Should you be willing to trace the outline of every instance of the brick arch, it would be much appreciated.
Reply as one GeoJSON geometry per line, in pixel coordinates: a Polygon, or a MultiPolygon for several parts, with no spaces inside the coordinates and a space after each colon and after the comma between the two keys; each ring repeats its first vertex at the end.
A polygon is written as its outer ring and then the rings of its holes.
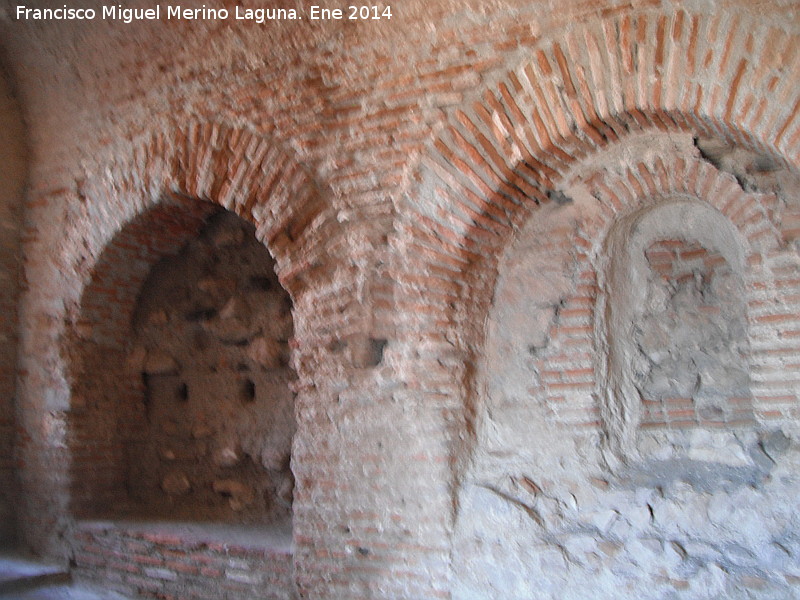
{"type": "Polygon", "coordinates": [[[75,300],[66,304],[64,328],[59,336],[60,364],[69,408],[64,445],[70,455],[72,481],[93,480],[92,486],[71,485],[69,516],[91,516],[98,502],[119,503],[124,483],[118,460],[124,445],[113,426],[98,437],[103,425],[93,387],[126,383],[124,393],[135,396],[141,392],[141,383],[116,373],[92,383],[85,375],[81,347],[89,343],[96,355],[124,365],[126,342],[139,290],[151,268],[162,256],[177,251],[200,230],[207,217],[226,208],[256,226],[256,236],[274,256],[278,278],[294,300],[295,325],[293,352],[300,394],[314,386],[313,373],[305,366],[303,335],[319,317],[313,310],[314,298],[308,298],[307,273],[333,259],[324,250],[333,238],[328,203],[330,197],[298,161],[272,141],[240,129],[209,123],[195,123],[156,133],[123,154],[98,160],[98,164],[111,165],[99,176],[79,183],[81,222],[88,220],[96,225],[91,231],[65,230],[66,246],[71,249],[63,272],[78,274],[73,286],[75,300]]]}
{"type": "MultiPolygon", "coordinates": [[[[296,306],[302,304],[309,270],[320,271],[320,266],[333,259],[325,252],[327,243],[335,237],[331,230],[336,224],[329,202],[332,196],[318,184],[311,173],[278,143],[246,130],[215,123],[192,123],[157,132],[122,153],[96,160],[105,167],[101,176],[79,182],[80,214],[71,221],[76,226],[63,232],[69,253],[63,266],[66,272],[77,272],[79,280],[74,299],[67,303],[67,319],[74,325],[81,321],[81,301],[76,297],[84,295],[91,286],[104,251],[113,246],[114,238],[130,224],[144,232],[152,225],[165,235],[177,236],[172,247],[196,231],[197,215],[208,215],[209,206],[216,206],[233,212],[256,227],[256,236],[269,250],[276,262],[276,271],[282,285],[292,296],[296,306]],[[170,217],[170,206],[187,217],[185,229],[170,217]],[[137,221],[149,213],[154,222],[145,226],[137,221]],[[79,225],[87,220],[96,225],[88,232],[79,225]]],[[[153,248],[153,255],[146,260],[154,262],[167,248],[153,248]]],[[[170,240],[151,238],[156,245],[170,245],[170,240]]]]}
{"type": "MultiPolygon", "coordinates": [[[[324,230],[324,201],[328,198],[301,164],[277,144],[245,130],[214,123],[191,123],[163,127],[126,145],[116,145],[116,152],[99,153],[82,165],[84,173],[75,175],[74,186],[49,191],[46,195],[63,227],[57,249],[37,248],[50,258],[31,267],[52,284],[30,301],[27,318],[37,318],[37,336],[27,342],[36,362],[28,364],[33,374],[21,381],[20,399],[22,427],[28,432],[19,452],[29,465],[20,475],[29,489],[52,489],[47,498],[27,493],[19,514],[35,525],[25,526],[25,533],[40,552],[63,553],[63,531],[69,528],[69,482],[66,476],[49,476],[41,466],[43,455],[49,464],[58,464],[58,473],[69,473],[71,463],[66,438],[73,401],[70,386],[74,342],[82,335],[81,298],[92,283],[96,268],[102,268],[102,255],[119,231],[168,197],[172,201],[181,195],[212,201],[230,208],[258,226],[262,240],[268,240],[281,272],[283,285],[299,299],[305,290],[302,274],[314,259],[313,254],[306,263],[295,259],[300,247],[313,247],[311,240],[325,239],[323,235],[309,235],[311,227],[324,230]],[[32,399],[47,398],[47,412],[43,415],[32,399]],[[80,224],[89,222],[94,226],[86,229],[80,224]]],[[[34,236],[29,243],[34,247],[41,244],[34,236]]]]}
{"type": "Polygon", "coordinates": [[[165,195],[180,196],[208,201],[233,212],[257,227],[256,235],[275,257],[281,282],[292,294],[303,290],[302,269],[310,263],[296,261],[299,252],[321,254],[326,232],[330,195],[318,185],[311,173],[278,143],[247,130],[214,123],[191,123],[155,133],[144,141],[129,148],[125,153],[105,158],[103,178],[83,182],[79,192],[84,200],[81,216],[91,218],[100,225],[92,231],[93,239],[88,239],[79,227],[64,233],[73,243],[86,249],[74,259],[84,282],[102,248],[120,228],[119,224],[131,221],[138,215],[160,202],[165,195]]]}
{"type": "Polygon", "coordinates": [[[447,122],[423,156],[414,187],[401,204],[394,242],[405,250],[405,263],[397,268],[397,296],[406,308],[399,317],[400,330],[412,339],[422,339],[448,357],[450,366],[448,384],[464,403],[449,441],[457,481],[466,466],[469,450],[477,409],[475,367],[484,338],[484,324],[496,285],[498,261],[525,221],[536,217],[537,205],[565,200],[562,188],[574,171],[640,131],[683,132],[722,139],[773,156],[794,170],[800,166],[800,97],[790,74],[800,73],[797,33],[758,23],[740,14],[725,18],[681,10],[671,15],[654,10],[619,14],[555,32],[531,48],[525,60],[448,113],[447,122]]]}
{"type": "Polygon", "coordinates": [[[520,225],[534,214],[537,205],[559,198],[559,189],[574,168],[639,131],[686,131],[727,140],[775,156],[793,168],[800,166],[800,97],[789,74],[800,71],[800,58],[794,53],[798,35],[734,15],[729,19],[681,10],[669,15],[658,12],[627,13],[558,32],[531,49],[528,59],[449,114],[448,124],[429,148],[417,175],[418,186],[408,194],[397,228],[398,242],[408,248],[409,262],[398,277],[399,288],[420,311],[408,311],[408,330],[419,331],[422,308],[431,324],[448,324],[474,341],[481,338],[479,314],[484,314],[492,293],[496,259],[520,225]],[[417,274],[428,271],[438,274],[425,282],[417,274]]]}
{"type": "Polygon", "coordinates": [[[633,133],[650,130],[694,132],[699,135],[724,138],[736,144],[771,154],[796,169],[800,162],[800,98],[791,74],[800,72],[800,57],[796,56],[797,34],[734,15],[729,19],[681,10],[669,15],[657,12],[627,13],[558,32],[531,49],[529,57],[449,115],[448,122],[423,159],[417,178],[420,183],[408,196],[399,235],[424,251],[416,255],[420,261],[451,266],[458,271],[496,255],[512,232],[535,211],[535,206],[558,196],[558,189],[572,169],[633,133]]]}
{"type": "Polygon", "coordinates": [[[640,160],[635,165],[609,172],[599,168],[579,182],[588,194],[598,202],[599,211],[587,224],[578,242],[585,252],[596,251],[616,221],[638,210],[647,198],[650,203],[669,196],[682,196],[700,199],[710,205],[731,223],[741,236],[743,245],[756,246],[762,254],[776,251],[784,242],[774,209],[776,201],[775,195],[745,191],[732,175],[720,171],[699,157],[675,154],[640,160]]]}
{"type": "MultiPolygon", "coordinates": [[[[583,231],[576,238],[577,258],[598,289],[598,313],[604,313],[602,306],[611,295],[603,280],[609,260],[607,242],[613,230],[643,211],[656,211],[670,199],[682,199],[701,208],[706,206],[714,229],[730,230],[731,243],[741,251],[741,265],[731,265],[744,284],[743,300],[748,322],[749,364],[759,372],[758,378],[751,381],[750,397],[734,399],[740,405],[729,425],[736,426],[747,422],[746,414],[751,411],[760,423],[794,418],[797,414],[800,389],[794,382],[793,367],[775,368],[780,361],[792,363],[793,349],[781,347],[782,330],[790,329],[800,321],[791,306],[784,303],[782,296],[792,297],[798,290],[798,282],[793,275],[791,242],[795,239],[795,233],[782,224],[782,208],[775,194],[744,191],[731,175],[721,172],[700,158],[677,155],[643,161],[613,173],[598,171],[583,181],[589,195],[597,201],[600,208],[595,219],[588,220],[583,231]]],[[[639,426],[640,410],[637,406],[633,411],[632,430],[639,426]]],[[[594,390],[597,398],[602,398],[607,385],[601,382],[594,390]]],[[[696,235],[691,238],[703,242],[704,235],[696,235]]]]}
{"type": "MultiPolygon", "coordinates": [[[[748,269],[756,254],[750,246],[749,241],[731,221],[714,207],[714,199],[687,195],[669,195],[646,202],[637,210],[620,213],[604,241],[604,256],[597,262],[599,285],[594,312],[595,352],[602,357],[595,365],[595,394],[603,420],[603,428],[610,446],[623,460],[637,456],[636,435],[641,426],[672,428],[702,426],[721,427],[755,426],[749,382],[737,394],[713,395],[714,409],[698,406],[694,395],[684,393],[679,397],[654,397],[645,391],[640,392],[634,379],[634,353],[635,329],[642,324],[649,277],[658,264],[651,263],[660,253],[671,257],[677,251],[683,257],[704,256],[702,271],[704,280],[719,266],[725,265],[742,293],[721,298],[713,306],[704,304],[701,309],[720,309],[719,302],[735,315],[745,313],[748,305],[754,298],[752,280],[764,283],[768,280],[759,269],[748,269]],[[746,273],[750,275],[751,286],[743,286],[746,273]]],[[[728,360],[732,364],[743,358],[749,368],[746,331],[740,331],[732,337],[741,354],[728,360]]]]}
{"type": "MultiPolygon", "coordinates": [[[[486,316],[472,317],[476,321],[488,320],[485,347],[494,355],[474,359],[479,365],[488,364],[475,379],[471,410],[475,411],[476,442],[470,449],[473,466],[456,476],[465,484],[455,493],[467,509],[456,517],[467,523],[472,518],[470,490],[499,474],[514,473],[517,463],[529,458],[525,450],[539,446],[530,432],[535,419],[547,419],[545,427],[570,440],[608,431],[608,416],[602,412],[603,391],[607,389],[598,372],[598,355],[604,352],[597,340],[597,299],[604,291],[602,259],[608,249],[604,242],[615,225],[640,212],[658,208],[676,200],[699,207],[716,216],[714,223],[724,222],[741,250],[741,260],[731,261],[746,265],[744,282],[750,346],[748,359],[756,377],[750,380],[750,397],[729,398],[731,414],[716,422],[697,420],[687,426],[744,429],[779,426],[800,416],[800,387],[796,382],[798,349],[788,339],[781,343],[782,330],[792,333],[800,324],[796,309],[782,303],[781,295],[797,298],[796,251],[781,223],[777,200],[773,194],[744,191],[732,175],[722,172],[697,155],[675,152],[629,157],[621,166],[614,155],[598,158],[596,164],[565,182],[565,192],[574,202],[559,208],[554,201],[530,218],[515,241],[530,239],[531,225],[547,237],[536,244],[522,245],[521,253],[535,246],[542,254],[530,262],[535,265],[559,264],[558,251],[571,256],[572,288],[564,296],[547,336],[549,343],[535,355],[535,367],[528,372],[503,365],[518,360],[508,349],[526,351],[509,331],[526,330],[519,314],[533,312],[534,295],[520,286],[503,286],[511,280],[527,282],[526,274],[536,275],[540,270],[521,273],[513,268],[523,262],[512,243],[498,260],[499,281],[486,316]],[[577,225],[554,218],[554,212],[575,210],[577,225]],[[492,335],[501,319],[507,319],[501,346],[492,335]],[[505,389],[496,381],[505,379],[513,381],[505,389]],[[780,360],[795,364],[781,371],[780,360]]],[[[615,458],[634,459],[635,441],[615,440],[623,449],[609,444],[604,455],[609,465],[618,464],[615,458]]],[[[682,415],[675,422],[655,426],[683,428],[690,419],[682,415]]],[[[469,561],[457,569],[476,569],[474,556],[469,561]]],[[[624,428],[622,434],[636,434],[636,426],[624,428]]],[[[692,149],[690,135],[681,150],[692,149]]],[[[687,411],[676,403],[675,414],[687,411]]]]}
{"type": "MultiPolygon", "coordinates": [[[[791,271],[781,273],[781,262],[786,256],[787,239],[780,232],[775,195],[744,192],[732,175],[719,171],[698,157],[676,154],[652,157],[623,168],[604,169],[602,164],[567,190],[579,198],[578,221],[569,227],[558,221],[557,208],[553,205],[534,222],[537,231],[544,231],[554,222],[547,239],[537,242],[538,252],[545,252],[555,264],[567,255],[573,290],[561,298],[557,318],[552,321],[544,337],[549,340],[547,350],[538,349],[533,365],[538,375],[540,398],[553,424],[584,430],[603,426],[602,409],[596,400],[602,397],[601,367],[598,363],[597,314],[605,312],[596,302],[608,295],[605,279],[608,259],[607,237],[614,227],[639,213],[656,208],[665,201],[678,198],[707,208],[735,234],[747,269],[750,319],[762,336],[778,337],[778,330],[772,322],[783,323],[772,313],[782,314],[778,296],[780,290],[792,286],[791,271]]],[[[790,380],[775,372],[752,388],[761,420],[783,418],[779,398],[797,394],[790,380]],[[779,394],[768,392],[781,386],[779,394]]],[[[509,262],[519,264],[520,251],[513,244],[500,259],[499,271],[509,262]]],[[[756,362],[768,362],[769,347],[753,353],[756,362]]],[[[529,234],[527,226],[519,236],[520,240],[529,234]]]]}

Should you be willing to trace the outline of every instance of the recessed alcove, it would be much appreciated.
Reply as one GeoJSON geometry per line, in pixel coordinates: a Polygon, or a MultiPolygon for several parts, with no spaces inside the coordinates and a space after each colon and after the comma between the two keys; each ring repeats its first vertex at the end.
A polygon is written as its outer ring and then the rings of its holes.
{"type": "Polygon", "coordinates": [[[742,279],[719,252],[705,247],[695,240],[678,238],[656,240],[644,251],[648,266],[646,299],[635,324],[633,340],[641,367],[634,373],[635,383],[643,402],[641,426],[647,428],[734,424],[753,421],[752,403],[747,355],[747,324],[742,279]]]}
{"type": "Polygon", "coordinates": [[[291,298],[278,282],[272,257],[255,236],[255,228],[234,214],[209,203],[183,198],[169,198],[124,227],[107,246],[84,293],[72,345],[73,404],[69,438],[72,455],[72,511],[81,520],[187,522],[214,524],[214,540],[222,525],[251,524],[271,533],[264,538],[269,546],[287,546],[291,537],[293,478],[289,462],[295,425],[292,384],[296,378],[289,359],[289,341],[293,334],[291,298]],[[269,542],[277,536],[283,543],[269,542]]]}
{"type": "MultiPolygon", "coordinates": [[[[793,496],[797,478],[778,476],[797,464],[788,435],[761,420],[758,393],[766,369],[757,369],[758,350],[778,319],[765,311],[772,275],[764,265],[765,247],[754,243],[740,225],[721,210],[738,197],[733,193],[701,198],[683,191],[681,179],[673,191],[619,203],[618,212],[601,213],[602,194],[588,194],[576,186],[574,204],[546,205],[517,233],[499,263],[475,385],[475,445],[461,482],[453,547],[453,598],[582,598],[587,588],[611,598],[627,587],[662,591],[671,584],[660,581],[668,568],[677,574],[724,568],[731,580],[755,565],[764,572],[773,557],[762,550],[787,534],[780,499],[793,496]],[[739,557],[753,557],[745,567],[739,557]]],[[[620,192],[610,184],[603,191],[620,192]]]]}
{"type": "Polygon", "coordinates": [[[618,220],[609,232],[604,249],[607,266],[600,265],[605,293],[599,296],[596,311],[596,347],[605,353],[597,393],[611,447],[621,453],[634,453],[638,429],[739,426],[754,424],[750,374],[744,247],[734,226],[711,206],[690,199],[674,198],[648,205],[618,220]]]}

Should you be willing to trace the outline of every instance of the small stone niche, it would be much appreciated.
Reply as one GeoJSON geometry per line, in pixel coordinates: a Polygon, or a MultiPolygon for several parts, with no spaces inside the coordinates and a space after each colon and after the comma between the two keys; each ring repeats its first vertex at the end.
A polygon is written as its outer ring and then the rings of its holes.
{"type": "Polygon", "coordinates": [[[643,401],[641,425],[645,427],[667,426],[676,427],[753,420],[750,396],[749,368],[746,359],[746,337],[747,325],[741,280],[719,252],[706,248],[697,241],[677,238],[656,240],[644,252],[649,267],[645,303],[634,326],[634,339],[640,367],[634,371],[634,381],[643,401]]]}
{"type": "Polygon", "coordinates": [[[709,204],[692,198],[676,197],[652,203],[621,218],[610,229],[598,267],[602,289],[595,308],[598,382],[595,388],[607,441],[608,462],[638,456],[638,432],[648,429],[678,429],[690,427],[749,427],[755,423],[749,371],[749,340],[745,281],[747,245],[731,222],[709,204]]]}
{"type": "Polygon", "coordinates": [[[189,242],[177,255],[166,257],[153,267],[140,292],[133,319],[133,344],[128,360],[129,368],[140,370],[146,424],[130,446],[127,486],[131,497],[147,516],[191,520],[258,523],[290,522],[294,481],[290,467],[291,443],[295,428],[289,344],[293,329],[290,298],[277,279],[273,261],[265,247],[256,240],[253,227],[230,212],[221,212],[211,217],[196,239],[189,242]]]}

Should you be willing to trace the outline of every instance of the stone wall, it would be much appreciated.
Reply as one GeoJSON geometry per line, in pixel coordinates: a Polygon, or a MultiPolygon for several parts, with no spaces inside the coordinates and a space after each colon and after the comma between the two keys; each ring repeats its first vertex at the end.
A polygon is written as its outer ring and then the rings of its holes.
{"type": "Polygon", "coordinates": [[[138,296],[131,335],[135,342],[126,363],[144,378],[143,399],[146,421],[139,435],[126,441],[128,487],[133,501],[144,505],[144,514],[183,520],[261,521],[290,520],[293,481],[289,465],[294,424],[293,396],[290,387],[295,378],[289,364],[288,340],[292,338],[291,301],[275,277],[274,264],[266,249],[255,240],[254,231],[234,215],[226,212],[216,214],[176,256],[164,258],[153,267],[138,296]]]}
{"type": "Polygon", "coordinates": [[[100,587],[130,594],[134,589],[145,597],[156,597],[165,599],[188,598],[199,600],[215,600],[219,598],[286,600],[292,598],[292,556],[285,532],[279,532],[265,543],[264,533],[248,527],[239,528],[159,524],[130,523],[113,526],[107,523],[84,523],[73,535],[76,555],[76,574],[81,580],[100,587]]]}
{"type": "Polygon", "coordinates": [[[159,262],[176,253],[198,235],[209,215],[218,209],[209,203],[176,200],[172,204],[168,201],[129,223],[107,246],[92,273],[68,337],[71,343],[65,347],[64,356],[68,358],[73,402],[64,429],[63,445],[70,448],[70,486],[69,501],[72,513],[81,518],[94,518],[130,514],[134,510],[130,505],[131,492],[141,488],[141,483],[129,488],[130,476],[142,460],[142,439],[153,417],[146,403],[146,348],[136,346],[137,336],[133,325],[136,315],[137,300],[150,272],[159,262]]]}
{"type": "Polygon", "coordinates": [[[671,239],[654,241],[644,253],[651,271],[648,277],[645,306],[633,337],[641,355],[642,366],[636,384],[645,407],[642,422],[643,426],[728,423],[738,425],[753,419],[747,347],[747,323],[741,278],[720,253],[706,248],[697,242],[671,239]]]}

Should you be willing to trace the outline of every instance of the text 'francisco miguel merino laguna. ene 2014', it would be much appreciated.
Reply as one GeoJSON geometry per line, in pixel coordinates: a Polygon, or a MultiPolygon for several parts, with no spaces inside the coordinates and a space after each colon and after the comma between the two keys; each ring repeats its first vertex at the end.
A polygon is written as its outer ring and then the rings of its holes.
{"type": "Polygon", "coordinates": [[[198,8],[185,8],[181,6],[164,6],[156,5],[150,8],[132,8],[115,5],[102,6],[97,8],[72,7],[65,5],[55,8],[34,8],[22,5],[16,7],[15,16],[17,20],[110,20],[130,23],[134,21],[157,20],[224,20],[232,19],[252,21],[258,23],[276,20],[301,20],[305,17],[311,20],[372,19],[391,19],[391,6],[349,6],[345,9],[334,9],[311,6],[302,14],[297,9],[275,8],[250,8],[237,6],[232,10],[224,8],[210,8],[203,5],[198,8]]]}

